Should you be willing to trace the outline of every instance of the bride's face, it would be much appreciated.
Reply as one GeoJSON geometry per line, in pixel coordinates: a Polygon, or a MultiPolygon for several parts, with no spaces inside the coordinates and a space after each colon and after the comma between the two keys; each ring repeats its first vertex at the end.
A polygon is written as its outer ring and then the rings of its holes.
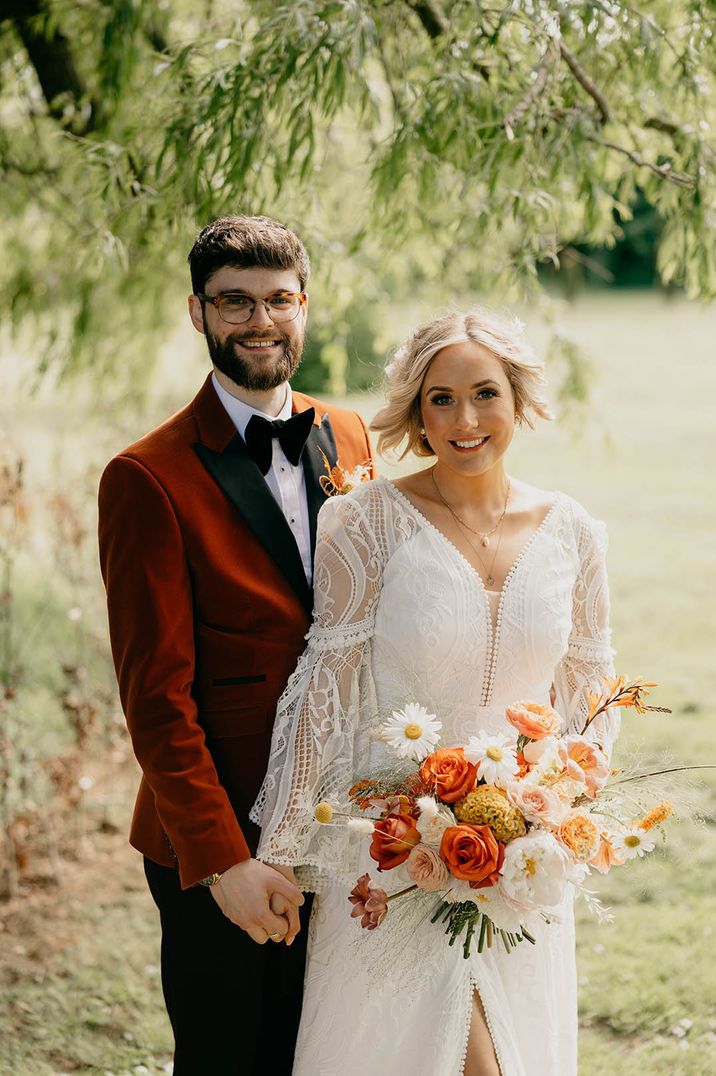
{"type": "Polygon", "coordinates": [[[504,455],[513,437],[515,426],[514,396],[502,362],[475,341],[450,345],[437,353],[427,371],[420,393],[421,414],[425,435],[439,462],[467,475],[480,474],[494,466],[504,455]]]}

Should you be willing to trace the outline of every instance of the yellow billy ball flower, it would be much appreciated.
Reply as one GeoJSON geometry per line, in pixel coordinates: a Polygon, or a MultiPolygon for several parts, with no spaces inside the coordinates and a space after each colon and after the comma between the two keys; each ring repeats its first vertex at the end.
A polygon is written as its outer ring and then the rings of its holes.
{"type": "Polygon", "coordinates": [[[456,818],[462,822],[474,825],[489,825],[493,831],[497,840],[506,843],[515,838],[526,835],[526,826],[523,817],[517,808],[510,803],[502,791],[492,785],[481,785],[455,804],[454,811],[456,818]]]}
{"type": "Polygon", "coordinates": [[[334,810],[330,803],[323,801],[316,806],[314,812],[315,820],[321,824],[330,824],[334,815],[334,810]]]}

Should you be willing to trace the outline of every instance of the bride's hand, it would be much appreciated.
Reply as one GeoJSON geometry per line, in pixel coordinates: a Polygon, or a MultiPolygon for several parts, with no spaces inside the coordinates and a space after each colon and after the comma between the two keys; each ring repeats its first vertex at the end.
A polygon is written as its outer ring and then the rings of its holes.
{"type": "Polygon", "coordinates": [[[300,921],[297,908],[280,892],[274,892],[270,899],[270,908],[273,913],[284,918],[288,924],[288,928],[283,939],[288,947],[292,944],[296,936],[300,931],[300,921]]]}
{"type": "MultiPolygon", "coordinates": [[[[300,930],[300,921],[296,906],[286,899],[282,893],[274,892],[271,897],[270,904],[271,911],[278,915],[283,916],[288,921],[288,929],[284,939],[289,947],[300,930]]],[[[271,866],[291,883],[296,885],[296,881],[293,868],[288,866],[272,863],[271,866]]]]}

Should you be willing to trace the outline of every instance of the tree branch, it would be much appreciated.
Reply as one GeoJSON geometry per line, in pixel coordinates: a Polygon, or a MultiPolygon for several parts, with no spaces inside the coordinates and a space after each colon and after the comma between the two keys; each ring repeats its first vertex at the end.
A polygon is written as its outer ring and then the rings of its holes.
{"type": "MultiPolygon", "coordinates": [[[[404,0],[407,4],[417,15],[427,34],[433,41],[450,32],[451,26],[448,18],[436,0],[404,0]]],[[[471,63],[471,68],[487,82],[490,77],[490,69],[475,59],[471,63]]]]}
{"type": "Polygon", "coordinates": [[[49,39],[42,27],[43,18],[49,14],[43,0],[4,0],[2,18],[12,21],[34,68],[50,115],[77,133],[87,134],[96,125],[98,113],[97,103],[91,100],[86,86],[75,64],[68,38],[57,27],[49,39]],[[74,115],[68,119],[66,111],[68,97],[74,107],[74,115]]]}
{"type": "Polygon", "coordinates": [[[405,0],[416,13],[427,33],[433,40],[450,31],[450,23],[447,17],[435,0],[405,0]]]}
{"type": "Polygon", "coordinates": [[[696,178],[688,173],[673,172],[669,162],[659,165],[643,159],[634,151],[610,141],[586,134],[584,136],[586,140],[625,155],[638,167],[645,167],[660,177],[681,187],[696,188],[696,178]]]}
{"type": "Polygon", "coordinates": [[[604,95],[586,73],[579,63],[573,52],[560,40],[559,45],[560,53],[577,81],[594,100],[598,107],[604,124],[608,123],[611,117],[609,106],[604,95]]]}
{"type": "Polygon", "coordinates": [[[668,135],[673,138],[681,133],[681,128],[678,123],[656,117],[651,117],[646,120],[643,125],[646,128],[655,130],[668,135]]]}
{"type": "Polygon", "coordinates": [[[508,140],[512,141],[514,137],[513,129],[543,92],[547,82],[549,71],[558,56],[554,46],[550,44],[538,66],[534,71],[532,84],[526,94],[508,114],[503,122],[508,140]]]}

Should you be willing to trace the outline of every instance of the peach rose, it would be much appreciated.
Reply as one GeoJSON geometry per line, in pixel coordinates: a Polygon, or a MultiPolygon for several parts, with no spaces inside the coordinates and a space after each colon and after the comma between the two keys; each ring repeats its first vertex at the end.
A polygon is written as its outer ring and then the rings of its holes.
{"type": "Polygon", "coordinates": [[[588,862],[598,852],[600,837],[600,833],[597,826],[589,816],[578,810],[568,812],[556,831],[557,838],[572,854],[578,862],[588,862]]]}
{"type": "Polygon", "coordinates": [[[558,713],[550,707],[529,702],[518,702],[506,708],[506,717],[509,723],[517,730],[519,734],[531,740],[539,740],[546,736],[559,734],[561,726],[561,719],[558,713]]]}
{"type": "Polygon", "coordinates": [[[411,848],[420,842],[421,838],[416,826],[415,819],[409,815],[403,814],[389,816],[374,823],[374,831],[369,853],[371,857],[377,862],[379,871],[392,869],[400,865],[408,858],[411,848]]]}
{"type": "Polygon", "coordinates": [[[453,877],[470,882],[471,888],[481,888],[493,885],[497,882],[504,858],[505,846],[497,841],[491,828],[486,825],[459,824],[446,830],[441,841],[440,855],[453,877]]]}
{"type": "Polygon", "coordinates": [[[465,759],[463,748],[439,748],[426,757],[420,768],[420,777],[429,788],[434,791],[438,798],[445,803],[453,803],[462,798],[475,787],[477,776],[477,767],[465,759]]]}
{"type": "Polygon", "coordinates": [[[447,868],[436,851],[423,843],[411,848],[406,864],[406,870],[412,881],[422,889],[431,892],[449,888],[450,876],[447,868]]]}
{"type": "Polygon", "coordinates": [[[566,736],[564,742],[567,748],[569,759],[576,763],[583,772],[586,785],[586,795],[594,799],[604,785],[610,773],[610,767],[606,757],[597,745],[582,736],[576,735],[566,736]]]}
{"type": "Polygon", "coordinates": [[[549,789],[520,783],[512,785],[507,792],[509,800],[527,820],[550,827],[557,827],[564,818],[568,808],[560,799],[556,793],[549,789]]]}

